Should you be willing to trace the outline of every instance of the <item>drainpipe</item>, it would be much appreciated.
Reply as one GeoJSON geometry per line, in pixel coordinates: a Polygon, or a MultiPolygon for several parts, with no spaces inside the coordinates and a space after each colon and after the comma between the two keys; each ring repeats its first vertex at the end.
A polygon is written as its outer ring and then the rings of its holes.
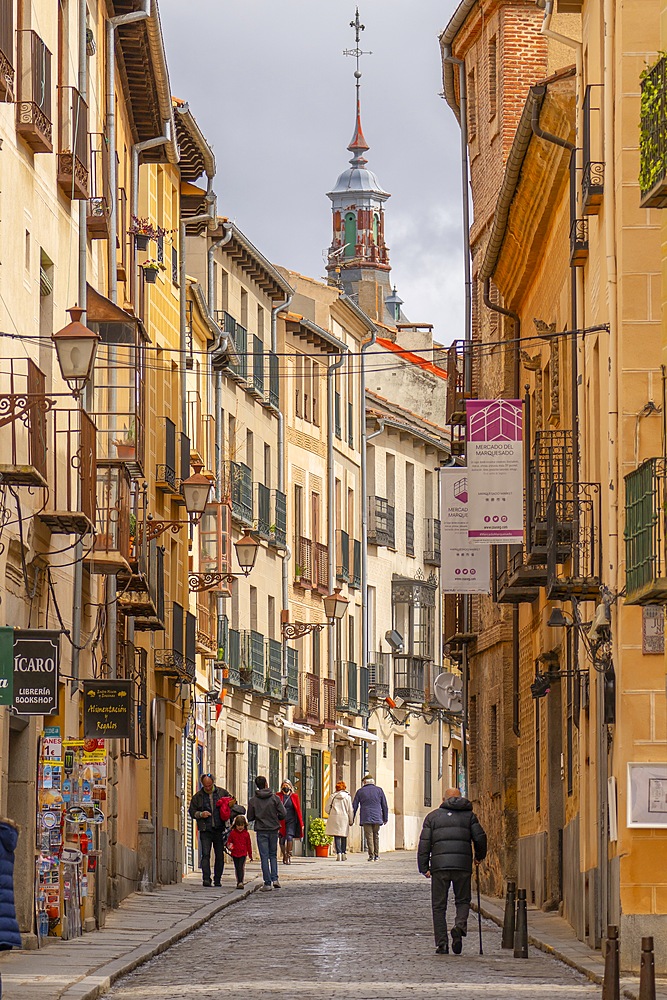
{"type": "MultiPolygon", "coordinates": [[[[368,668],[369,629],[367,581],[368,575],[368,507],[367,484],[367,446],[368,438],[366,426],[366,352],[376,343],[377,331],[374,326],[371,331],[370,338],[361,345],[360,356],[360,403],[361,447],[361,570],[362,620],[362,666],[368,668]]],[[[362,762],[365,767],[367,755],[367,747],[364,741],[362,752],[362,762]]],[[[377,431],[384,430],[384,424],[381,420],[381,427],[377,431]]]]}
{"type": "Polygon", "coordinates": [[[195,217],[181,218],[179,229],[179,294],[180,316],[180,352],[181,356],[180,377],[181,405],[181,417],[183,434],[187,429],[187,371],[186,364],[187,342],[187,305],[186,298],[187,294],[186,241],[187,235],[185,226],[201,224],[205,222],[212,226],[216,218],[217,200],[212,188],[213,174],[208,179],[205,201],[208,207],[208,211],[195,217]]]}
{"type": "Polygon", "coordinates": [[[110,18],[106,22],[106,128],[109,151],[109,186],[111,194],[110,228],[108,244],[108,296],[113,303],[117,302],[117,275],[116,250],[118,223],[117,208],[117,194],[118,186],[116,156],[115,91],[116,30],[119,26],[146,19],[150,16],[151,0],[140,0],[140,8],[136,11],[110,18]]]}
{"type": "MultiPolygon", "coordinates": [[[[328,585],[331,594],[335,586],[336,538],[334,445],[334,396],[335,384],[334,373],[342,368],[348,356],[348,352],[341,352],[339,359],[328,365],[327,372],[327,473],[328,539],[329,561],[329,574],[328,585]]],[[[334,677],[334,647],[333,636],[330,631],[328,646],[328,678],[334,677]]]]}
{"type": "MultiPolygon", "coordinates": [[[[130,210],[131,218],[138,216],[139,194],[139,160],[142,153],[146,150],[162,145],[171,141],[171,122],[165,120],[163,135],[131,145],[131,177],[130,210]]],[[[131,301],[134,302],[137,282],[136,263],[136,247],[132,240],[130,251],[130,259],[131,289],[130,293],[131,301]]]]}
{"type": "Polygon", "coordinates": [[[581,81],[582,75],[582,42],[554,31],[550,27],[553,14],[554,0],[545,0],[544,19],[540,30],[542,35],[558,42],[570,48],[574,49],[577,81],[581,81]]]}
{"type": "Polygon", "coordinates": [[[207,304],[210,315],[213,316],[215,308],[214,258],[215,251],[223,247],[229,243],[233,234],[233,224],[226,221],[223,225],[224,236],[220,239],[211,243],[207,252],[207,304]]]}

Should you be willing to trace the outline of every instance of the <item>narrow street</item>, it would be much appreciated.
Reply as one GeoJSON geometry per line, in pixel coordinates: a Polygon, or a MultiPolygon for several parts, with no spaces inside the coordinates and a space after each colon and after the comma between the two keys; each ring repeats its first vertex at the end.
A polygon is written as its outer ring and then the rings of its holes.
{"type": "Polygon", "coordinates": [[[464,1000],[498,997],[556,997],[560,1000],[579,1000],[600,995],[600,989],[554,959],[532,948],[528,960],[514,960],[512,953],[501,951],[499,928],[487,921],[483,921],[484,957],[478,955],[477,916],[472,914],[462,956],[436,956],[432,939],[429,884],[417,875],[412,852],[408,855],[385,855],[379,863],[369,864],[363,855],[353,855],[347,863],[314,864],[296,861],[289,869],[281,867],[282,890],[270,893],[258,892],[220,915],[162,955],[117,983],[108,996],[121,1000],[169,1000],[218,998],[223,991],[260,1000],[285,997],[309,1000],[402,1000],[436,995],[464,1000]]]}

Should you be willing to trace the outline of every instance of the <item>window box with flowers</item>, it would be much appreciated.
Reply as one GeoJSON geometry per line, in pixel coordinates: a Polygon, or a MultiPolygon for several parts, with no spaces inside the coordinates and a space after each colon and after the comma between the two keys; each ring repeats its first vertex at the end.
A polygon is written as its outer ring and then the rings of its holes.
{"type": "Polygon", "coordinates": [[[129,234],[134,236],[135,246],[136,250],[147,251],[150,240],[157,241],[162,238],[167,234],[167,230],[159,226],[153,226],[149,219],[132,216],[132,221],[128,230],[129,234]]]}
{"type": "Polygon", "coordinates": [[[155,284],[157,279],[158,272],[166,270],[165,265],[163,263],[153,259],[149,259],[141,264],[144,279],[147,284],[155,284]]]}

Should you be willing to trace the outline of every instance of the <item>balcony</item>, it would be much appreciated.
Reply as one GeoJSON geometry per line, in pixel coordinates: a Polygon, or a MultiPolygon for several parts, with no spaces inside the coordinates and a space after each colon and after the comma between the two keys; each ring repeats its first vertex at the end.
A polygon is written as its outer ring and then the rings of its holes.
{"type": "Polygon", "coordinates": [[[302,698],[300,707],[298,713],[298,721],[305,724],[320,725],[320,677],[311,673],[305,673],[302,678],[302,698]]]}
{"type": "Polygon", "coordinates": [[[51,98],[51,53],[37,33],[31,30],[21,30],[17,32],[18,50],[18,92],[16,106],[16,128],[18,133],[34,153],[53,153],[53,136],[51,98]]]}
{"type": "Polygon", "coordinates": [[[493,599],[498,603],[514,604],[531,603],[539,596],[539,588],[546,585],[547,574],[545,565],[529,565],[523,545],[499,545],[492,548],[492,561],[493,599]]]}
{"type": "Polygon", "coordinates": [[[232,519],[247,527],[253,526],[253,505],[252,474],[250,468],[243,463],[229,462],[229,488],[232,506],[232,519]]]}
{"type": "Polygon", "coordinates": [[[350,661],[338,661],[336,665],[336,710],[356,715],[359,709],[358,690],[357,664],[350,661]]]}
{"type": "Polygon", "coordinates": [[[176,453],[176,427],[173,421],[166,417],[162,417],[157,422],[162,442],[162,457],[164,461],[156,465],[155,480],[156,489],[173,496],[180,495],[181,478],[177,475],[176,468],[177,464],[176,453]]]}
{"type": "MultiPolygon", "coordinates": [[[[547,542],[547,512],[549,493],[553,483],[571,483],[573,462],[573,439],[571,430],[538,431],[535,436],[534,456],[531,460],[526,502],[527,516],[528,562],[532,565],[546,562],[547,542]]],[[[560,539],[566,539],[568,528],[563,521],[560,528],[560,539]]],[[[560,506],[561,515],[567,513],[567,507],[560,506]]]]}
{"type": "Polygon", "coordinates": [[[468,385],[471,381],[470,374],[466,369],[471,369],[472,361],[472,344],[462,341],[454,341],[447,351],[447,368],[448,384],[445,423],[456,425],[465,425],[466,419],[466,400],[471,398],[471,392],[466,390],[466,375],[468,375],[468,385]]]}
{"type": "Polygon", "coordinates": [[[283,692],[282,675],[282,651],[280,642],[273,639],[268,639],[266,643],[266,693],[268,697],[274,700],[281,701],[283,692]]]}
{"type": "Polygon", "coordinates": [[[199,596],[197,603],[196,652],[210,657],[217,649],[217,609],[210,593],[204,593],[199,596]]]}
{"type": "Polygon", "coordinates": [[[370,661],[368,666],[369,676],[369,697],[378,700],[382,700],[390,695],[391,673],[391,653],[376,652],[370,654],[370,661]]]}
{"type": "Polygon", "coordinates": [[[595,106],[592,102],[594,94],[602,95],[602,85],[590,85],[586,86],[583,107],[583,129],[582,150],[583,154],[582,199],[583,212],[585,216],[598,215],[601,207],[604,191],[605,163],[592,159],[592,148],[601,156],[602,150],[600,96],[596,100],[595,106]],[[593,113],[597,113],[597,129],[593,130],[593,113]]]}
{"type": "Polygon", "coordinates": [[[336,683],[334,679],[325,678],[323,681],[323,719],[324,727],[330,729],[335,728],[336,722],[336,683]]]}
{"type": "Polygon", "coordinates": [[[329,591],[329,553],[326,545],[318,542],[315,546],[314,555],[314,567],[315,571],[313,581],[313,585],[320,593],[327,594],[329,591]]]}
{"type": "Polygon", "coordinates": [[[547,524],[549,540],[547,554],[547,597],[552,600],[569,600],[575,597],[581,600],[593,599],[599,596],[602,578],[601,513],[601,490],[599,484],[585,483],[554,483],[549,494],[547,524]],[[563,526],[568,528],[564,539],[562,535],[563,526]]]}
{"type": "Polygon", "coordinates": [[[96,525],[97,531],[92,552],[86,556],[85,562],[92,573],[103,575],[116,575],[121,572],[130,572],[130,486],[129,475],[122,465],[97,462],[96,525]]]}
{"type": "Polygon", "coordinates": [[[394,656],[394,697],[399,697],[408,703],[423,704],[425,697],[425,688],[426,666],[429,661],[419,656],[399,654],[394,656]]]}
{"type": "Polygon", "coordinates": [[[14,59],[14,33],[13,10],[13,0],[0,0],[0,101],[11,103],[14,99],[14,84],[15,80],[14,59]]]}
{"type": "Polygon", "coordinates": [[[256,516],[255,527],[260,538],[269,541],[271,538],[271,492],[269,488],[260,483],[255,483],[256,495],[256,516]]]}
{"type": "Polygon", "coordinates": [[[286,502],[286,494],[278,490],[273,490],[273,521],[270,527],[271,533],[270,544],[274,545],[279,548],[285,548],[286,544],[287,517],[286,502]]]}
{"type": "Polygon", "coordinates": [[[625,477],[626,493],[625,505],[626,581],[625,604],[667,604],[667,571],[665,551],[667,489],[667,464],[664,458],[651,458],[625,477]]]}
{"type": "Polygon", "coordinates": [[[268,405],[276,411],[280,411],[280,387],[279,358],[273,353],[268,351],[268,366],[269,378],[268,405]]]}
{"type": "Polygon", "coordinates": [[[642,208],[667,208],[667,57],[662,56],[651,69],[642,76],[641,85],[641,116],[639,144],[640,148],[640,167],[639,182],[642,208]]]}
{"type": "Polygon", "coordinates": [[[196,662],[195,658],[196,644],[196,617],[182,608],[179,604],[175,603],[172,605],[171,640],[171,647],[154,650],[155,671],[174,678],[179,682],[192,683],[196,678],[196,662]]]}
{"type": "Polygon", "coordinates": [[[602,162],[591,161],[585,164],[582,181],[582,192],[583,208],[585,215],[598,215],[603,198],[604,188],[605,164],[602,162]]]}
{"type": "Polygon", "coordinates": [[[240,631],[233,629],[229,629],[225,654],[227,666],[227,680],[230,686],[241,687],[241,635],[240,631]]]}
{"type": "Polygon", "coordinates": [[[570,267],[582,267],[588,259],[589,253],[588,222],[587,218],[573,219],[570,228],[570,267]]]}
{"type": "Polygon", "coordinates": [[[393,505],[389,504],[387,499],[371,495],[368,499],[368,539],[369,543],[390,548],[395,548],[395,510],[393,505]]]}
{"type": "Polygon", "coordinates": [[[369,716],[369,668],[359,667],[358,696],[358,704],[359,714],[365,717],[369,716]]]}
{"type": "Polygon", "coordinates": [[[350,448],[354,448],[354,410],[352,402],[348,401],[347,408],[347,443],[350,448]]]}
{"type": "Polygon", "coordinates": [[[348,585],[350,589],[359,589],[361,585],[361,542],[355,539],[352,544],[353,546],[353,552],[352,569],[348,585]]]}
{"type": "Polygon", "coordinates": [[[405,545],[406,555],[414,558],[415,552],[414,521],[414,513],[406,511],[405,517],[406,521],[405,526],[405,545]]]}
{"type": "Polygon", "coordinates": [[[266,676],[264,642],[264,635],[254,630],[241,632],[240,649],[241,654],[240,673],[240,686],[259,694],[264,694],[266,687],[266,676]]]}
{"type": "Polygon", "coordinates": [[[234,328],[232,332],[237,358],[237,362],[229,365],[231,376],[238,382],[246,384],[248,377],[248,361],[247,357],[248,343],[248,339],[247,330],[229,316],[230,323],[228,324],[227,318],[228,314],[225,314],[225,332],[227,332],[227,326],[234,322],[234,328]]]}
{"type": "Polygon", "coordinates": [[[130,572],[122,571],[117,575],[118,593],[118,609],[128,618],[133,618],[134,631],[163,631],[166,625],[164,571],[164,548],[158,544],[157,540],[152,540],[146,548],[136,535],[130,557],[130,572]]]}
{"type": "Polygon", "coordinates": [[[0,376],[0,484],[43,488],[47,486],[47,448],[51,432],[52,414],[55,400],[46,397],[46,377],[29,358],[6,358],[0,376]]]}
{"type": "Polygon", "coordinates": [[[294,567],[295,583],[303,587],[309,587],[313,580],[313,565],[312,540],[301,535],[296,541],[296,557],[294,567]]]}
{"type": "Polygon", "coordinates": [[[88,107],[77,89],[72,87],[59,87],[59,136],[57,166],[57,182],[64,194],[72,200],[89,200],[88,138],[87,124],[88,120],[88,107]]]}
{"type": "Polygon", "coordinates": [[[334,392],[334,422],[335,436],[342,440],[341,406],[341,397],[339,392],[334,392]]]}
{"type": "Polygon", "coordinates": [[[97,480],[96,429],[94,423],[81,407],[73,410],[56,408],[52,412],[53,444],[45,450],[49,469],[47,476],[50,487],[46,500],[46,507],[39,515],[41,521],[54,533],[83,535],[94,532],[96,520],[96,492],[97,480]]]}
{"type": "Polygon", "coordinates": [[[109,233],[111,202],[109,186],[109,160],[108,149],[105,136],[101,133],[92,133],[89,137],[89,193],[87,213],[87,234],[89,239],[108,239],[109,233]]]}
{"type": "MultiPolygon", "coordinates": [[[[194,563],[193,572],[204,577],[209,576],[209,583],[213,582],[210,575],[217,574],[227,574],[232,572],[232,564],[231,543],[232,539],[231,512],[229,505],[223,502],[208,503],[199,523],[199,555],[198,562],[194,563]]],[[[209,592],[225,597],[231,597],[231,586],[227,579],[216,581],[214,588],[209,588],[209,592]]]]}
{"type": "Polygon", "coordinates": [[[287,645],[286,650],[287,657],[286,672],[286,679],[283,690],[283,703],[291,705],[297,705],[298,701],[299,663],[298,650],[287,645]]]}
{"type": "Polygon", "coordinates": [[[349,534],[341,530],[336,530],[336,579],[338,582],[345,583],[349,581],[350,575],[349,571],[350,543],[349,534]]]}
{"type": "Polygon", "coordinates": [[[456,650],[466,643],[472,641],[475,637],[475,633],[472,629],[472,603],[470,595],[454,594],[444,594],[443,599],[443,644],[447,645],[456,650]]]}
{"type": "Polygon", "coordinates": [[[264,348],[263,341],[258,336],[253,336],[252,341],[253,372],[249,390],[252,395],[258,400],[263,401],[265,389],[264,360],[264,348]]]}
{"type": "Polygon", "coordinates": [[[441,561],[441,523],[439,519],[429,518],[424,518],[424,544],[423,563],[440,567],[441,561]]]}

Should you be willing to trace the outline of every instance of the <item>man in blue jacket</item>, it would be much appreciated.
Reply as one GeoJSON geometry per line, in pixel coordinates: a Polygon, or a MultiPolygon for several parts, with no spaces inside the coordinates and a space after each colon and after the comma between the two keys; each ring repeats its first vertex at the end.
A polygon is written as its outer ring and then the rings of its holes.
{"type": "Polygon", "coordinates": [[[466,936],[471,897],[471,878],[473,863],[473,847],[476,864],[485,858],[487,850],[486,834],[473,811],[471,802],[462,796],[459,789],[448,789],[440,806],[425,817],[418,847],[418,866],[420,873],[431,880],[432,913],[437,954],[448,954],[446,916],[447,902],[450,883],[454,890],[456,909],[455,923],[451,932],[453,954],[462,952],[462,938],[466,936]]]}
{"type": "Polygon", "coordinates": [[[353,813],[355,818],[358,810],[360,810],[360,823],[364,831],[368,853],[368,861],[379,861],[379,828],[388,822],[388,804],[383,790],[375,785],[373,777],[368,773],[366,773],[353,801],[353,813]]]}

